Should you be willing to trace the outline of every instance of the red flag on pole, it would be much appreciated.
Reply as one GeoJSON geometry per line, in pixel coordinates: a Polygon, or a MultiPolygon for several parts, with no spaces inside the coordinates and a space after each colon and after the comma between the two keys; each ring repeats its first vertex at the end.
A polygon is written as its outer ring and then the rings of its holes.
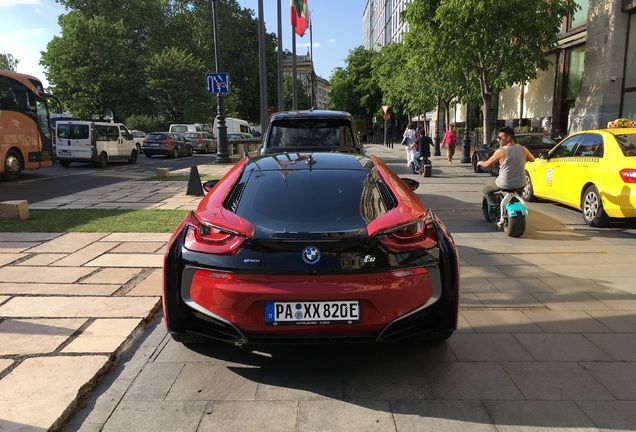
{"type": "Polygon", "coordinates": [[[307,0],[291,0],[290,6],[291,24],[294,29],[295,33],[301,37],[303,36],[309,25],[309,12],[307,4],[307,0]]]}

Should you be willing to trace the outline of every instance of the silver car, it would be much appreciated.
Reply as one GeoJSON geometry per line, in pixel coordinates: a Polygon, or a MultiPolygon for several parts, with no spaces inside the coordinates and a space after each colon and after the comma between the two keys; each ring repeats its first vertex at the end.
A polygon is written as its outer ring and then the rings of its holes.
{"type": "Polygon", "coordinates": [[[183,134],[184,138],[190,143],[192,144],[194,151],[206,154],[212,151],[217,152],[217,146],[216,141],[211,133],[205,132],[188,132],[183,134]]]}

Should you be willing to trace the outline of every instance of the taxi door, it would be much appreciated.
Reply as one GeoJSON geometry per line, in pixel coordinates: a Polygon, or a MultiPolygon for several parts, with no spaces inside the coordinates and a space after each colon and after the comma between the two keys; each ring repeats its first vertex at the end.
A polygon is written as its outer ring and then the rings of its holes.
{"type": "Polygon", "coordinates": [[[559,201],[563,198],[561,189],[569,180],[565,172],[569,163],[569,158],[574,152],[582,135],[577,134],[569,137],[564,140],[556,147],[551,150],[547,159],[540,159],[532,165],[531,179],[535,195],[559,201]]]}
{"type": "Polygon", "coordinates": [[[562,183],[560,188],[562,196],[561,198],[564,203],[574,207],[580,207],[583,188],[590,178],[593,177],[603,153],[603,138],[600,134],[594,133],[583,133],[572,155],[565,159],[561,166],[562,178],[567,180],[562,183]]]}

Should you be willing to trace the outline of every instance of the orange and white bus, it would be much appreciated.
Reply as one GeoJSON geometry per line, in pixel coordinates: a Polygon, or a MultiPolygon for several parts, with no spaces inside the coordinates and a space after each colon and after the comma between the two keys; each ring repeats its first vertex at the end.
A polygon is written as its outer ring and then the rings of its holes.
{"type": "Polygon", "coordinates": [[[50,118],[50,104],[54,105],[54,112],[62,113],[62,107],[58,98],[51,94],[45,92],[40,80],[32,76],[0,69],[0,176],[9,181],[18,180],[23,170],[28,170],[52,166],[54,158],[54,144],[50,118]]]}

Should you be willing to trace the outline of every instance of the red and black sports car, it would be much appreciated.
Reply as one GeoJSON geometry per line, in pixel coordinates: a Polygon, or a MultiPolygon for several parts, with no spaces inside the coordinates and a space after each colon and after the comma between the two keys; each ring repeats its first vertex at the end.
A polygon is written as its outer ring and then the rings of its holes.
{"type": "Polygon", "coordinates": [[[376,157],[335,153],[291,154],[282,153],[243,159],[209,190],[195,212],[191,212],[172,235],[165,255],[163,305],[168,331],[176,341],[187,343],[204,341],[211,338],[239,345],[252,342],[347,341],[391,341],[414,337],[419,340],[436,341],[447,339],[457,327],[459,296],[459,272],[457,251],[451,235],[432,210],[425,208],[413,191],[418,182],[401,179],[376,157]]]}

